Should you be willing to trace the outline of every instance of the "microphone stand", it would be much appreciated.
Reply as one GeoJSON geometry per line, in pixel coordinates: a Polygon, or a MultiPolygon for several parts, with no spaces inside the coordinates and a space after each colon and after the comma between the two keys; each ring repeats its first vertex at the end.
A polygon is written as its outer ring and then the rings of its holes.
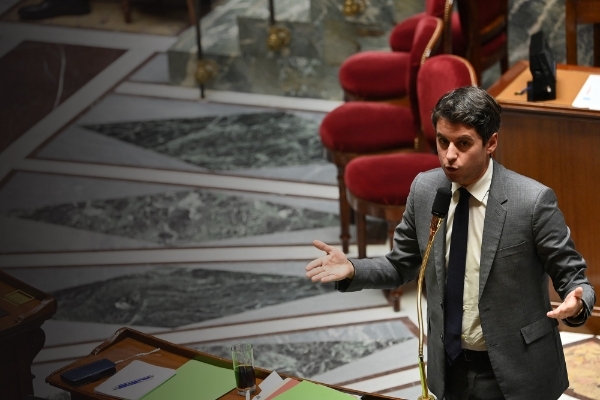
{"type": "Polygon", "coordinates": [[[419,348],[418,352],[420,377],[422,391],[422,395],[418,397],[418,400],[437,400],[436,396],[428,392],[427,382],[424,359],[423,348],[424,335],[423,332],[422,303],[422,292],[424,276],[430,252],[434,238],[443,221],[443,217],[433,216],[431,221],[429,238],[424,256],[422,262],[419,274],[417,288],[417,302],[419,338],[419,348]]]}

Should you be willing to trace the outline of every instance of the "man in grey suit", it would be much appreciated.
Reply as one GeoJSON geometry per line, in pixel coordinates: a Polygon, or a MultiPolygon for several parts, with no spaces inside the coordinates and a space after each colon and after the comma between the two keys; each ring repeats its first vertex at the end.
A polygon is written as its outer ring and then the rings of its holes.
{"type": "Polygon", "coordinates": [[[462,87],[444,95],[433,110],[432,121],[437,133],[437,150],[442,167],[418,175],[413,181],[402,221],[396,228],[393,248],[387,256],[370,259],[347,259],[343,252],[320,241],[314,241],[314,245],[327,254],[307,264],[306,275],[314,282],[336,282],[340,291],[355,291],[367,288],[395,288],[417,277],[430,234],[431,210],[438,187],[452,189],[452,198],[448,215],[435,239],[425,275],[427,291],[428,381],[431,390],[439,399],[460,400],[496,399],[523,400],[537,399],[546,400],[558,399],[569,386],[563,350],[558,328],[558,319],[570,326],[581,326],[590,315],[595,302],[595,293],[585,276],[586,262],[576,250],[553,191],[540,183],[508,170],[491,158],[497,145],[501,109],[493,98],[478,87],[462,87]],[[448,260],[460,251],[452,248],[452,230],[463,232],[465,248],[462,260],[464,271],[459,270],[460,294],[447,289],[447,279],[451,274],[448,260]],[[451,295],[459,298],[458,349],[454,352],[450,350],[446,324],[457,316],[447,311],[451,295]],[[563,302],[553,311],[549,299],[548,276],[563,302]],[[465,196],[466,219],[459,219],[457,207],[461,196],[465,196]]]}

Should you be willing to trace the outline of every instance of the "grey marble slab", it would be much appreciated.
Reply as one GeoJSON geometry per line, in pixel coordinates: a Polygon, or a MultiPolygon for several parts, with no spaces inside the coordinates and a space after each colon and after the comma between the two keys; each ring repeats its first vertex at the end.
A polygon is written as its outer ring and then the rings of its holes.
{"type": "Polygon", "coordinates": [[[119,277],[61,290],[51,293],[58,301],[58,309],[53,319],[57,320],[165,327],[176,327],[255,309],[333,291],[333,285],[314,285],[307,278],[266,274],[238,273],[197,269],[163,267],[142,273],[119,277]]]}
{"type": "MultiPolygon", "coordinates": [[[[378,341],[360,342],[327,342],[280,344],[253,344],[254,352],[255,366],[303,378],[309,378],[368,355],[397,343],[397,340],[390,339],[378,341]]],[[[230,347],[211,346],[197,348],[198,350],[218,356],[231,359],[230,347]]]]}
{"type": "MultiPolygon", "coordinates": [[[[310,332],[279,335],[269,335],[258,338],[249,338],[243,341],[253,344],[255,362],[255,366],[306,378],[311,378],[364,358],[403,342],[414,341],[414,335],[399,321],[368,324],[359,324],[346,327],[315,330],[310,332]]],[[[198,350],[225,358],[231,358],[230,351],[231,345],[241,341],[237,339],[216,344],[193,346],[198,350]]]]}
{"type": "Polygon", "coordinates": [[[153,195],[69,203],[33,209],[18,209],[6,211],[5,215],[124,237],[161,244],[167,246],[180,246],[190,245],[209,240],[251,236],[269,233],[293,231],[339,225],[337,216],[308,209],[287,206],[271,202],[254,200],[239,196],[201,189],[165,192],[153,195]]]}
{"type": "Polygon", "coordinates": [[[224,171],[245,168],[260,168],[278,166],[301,165],[313,163],[326,163],[323,159],[323,149],[318,133],[318,124],[311,120],[302,118],[294,114],[285,112],[269,112],[203,117],[188,119],[178,119],[126,122],[109,124],[85,125],[87,129],[184,161],[188,163],[215,171],[224,171]]]}
{"type": "MultiPolygon", "coordinates": [[[[303,26],[293,21],[283,19],[280,23],[288,28],[297,42],[278,54],[266,50],[265,42],[267,21],[265,8],[261,5],[248,17],[242,15],[252,7],[246,2],[238,26],[233,27],[234,18],[222,18],[231,11],[224,11],[220,20],[220,30],[228,33],[223,35],[228,45],[224,48],[234,48],[234,34],[240,34],[243,57],[239,54],[240,42],[236,50],[226,53],[208,50],[204,56],[214,59],[220,66],[220,75],[214,80],[207,83],[207,87],[224,90],[340,100],[342,95],[339,86],[337,74],[340,63],[350,55],[358,51],[376,49],[389,49],[386,43],[389,33],[395,24],[424,9],[424,2],[416,0],[405,1],[395,0],[368,0],[366,8],[362,14],[347,18],[341,12],[343,2],[338,0],[312,0],[310,4],[310,23],[303,26]],[[320,79],[311,79],[311,73],[320,79]],[[302,62],[311,67],[302,67],[302,62]]],[[[509,14],[509,55],[511,64],[519,60],[528,60],[529,36],[540,29],[544,32],[557,62],[564,62],[566,53],[565,40],[564,1],[528,0],[511,0],[509,14]]],[[[192,74],[195,70],[196,54],[194,35],[192,31],[186,32],[169,52],[169,67],[171,83],[187,86],[196,85],[192,74]]],[[[589,24],[578,28],[579,48],[578,57],[580,65],[592,65],[592,29],[589,24]]],[[[487,89],[500,77],[500,69],[495,67],[487,71],[482,78],[482,86],[487,89]]],[[[287,0],[280,2],[280,14],[285,15],[289,6],[287,0]]],[[[218,35],[211,35],[214,41],[209,45],[218,49],[218,35]]]]}
{"type": "MultiPolygon", "coordinates": [[[[314,0],[273,0],[276,20],[297,21],[310,21],[310,12],[311,6],[314,0]]],[[[251,17],[263,19],[268,19],[270,15],[269,8],[269,0],[259,0],[253,2],[253,4],[241,15],[245,17],[251,17]]]]}

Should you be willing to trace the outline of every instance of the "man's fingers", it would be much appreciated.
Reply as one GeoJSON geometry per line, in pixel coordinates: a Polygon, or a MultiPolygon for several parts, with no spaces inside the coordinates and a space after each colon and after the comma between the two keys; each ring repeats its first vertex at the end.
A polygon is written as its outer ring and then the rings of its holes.
{"type": "Polygon", "coordinates": [[[325,252],[328,254],[332,251],[333,251],[333,248],[325,243],[319,240],[315,240],[314,239],[313,244],[316,248],[325,252]]]}
{"type": "Polygon", "coordinates": [[[322,265],[322,260],[319,258],[317,258],[309,263],[305,268],[307,271],[311,271],[313,269],[322,265]]]}

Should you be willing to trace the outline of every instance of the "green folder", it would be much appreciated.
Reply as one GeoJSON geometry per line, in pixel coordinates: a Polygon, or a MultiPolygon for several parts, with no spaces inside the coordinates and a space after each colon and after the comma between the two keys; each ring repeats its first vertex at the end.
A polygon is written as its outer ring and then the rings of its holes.
{"type": "Polygon", "coordinates": [[[235,379],[233,370],[214,366],[194,360],[190,360],[176,370],[176,374],[161,385],[143,397],[142,400],[187,400],[191,399],[198,400],[214,400],[229,392],[236,387],[235,379]]]}
{"type": "Polygon", "coordinates": [[[303,381],[273,399],[275,400],[305,400],[309,399],[314,400],[356,400],[355,397],[328,387],[320,385],[307,381],[303,381]]]}

